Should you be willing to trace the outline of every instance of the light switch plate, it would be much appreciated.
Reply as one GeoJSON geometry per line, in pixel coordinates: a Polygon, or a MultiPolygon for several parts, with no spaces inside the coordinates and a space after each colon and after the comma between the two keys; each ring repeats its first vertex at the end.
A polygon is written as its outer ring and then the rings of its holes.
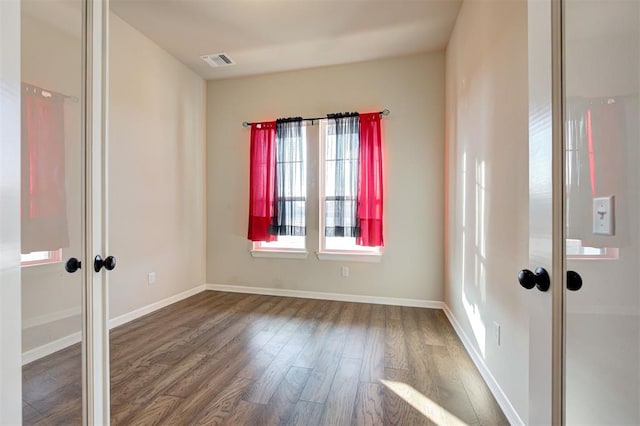
{"type": "Polygon", "coordinates": [[[615,220],[614,195],[606,197],[593,198],[593,234],[598,235],[613,236],[615,232],[615,220]]]}

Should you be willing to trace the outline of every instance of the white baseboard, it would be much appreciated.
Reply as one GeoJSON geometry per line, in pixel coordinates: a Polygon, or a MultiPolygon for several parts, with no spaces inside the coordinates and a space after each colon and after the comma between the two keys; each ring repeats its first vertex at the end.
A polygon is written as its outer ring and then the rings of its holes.
{"type": "Polygon", "coordinates": [[[506,395],[490,371],[483,358],[472,343],[460,324],[457,320],[448,306],[443,303],[443,310],[473,361],[489,388],[511,425],[522,425],[526,424],[522,420],[506,395]]]}
{"type": "Polygon", "coordinates": [[[22,353],[22,365],[24,365],[46,356],[80,342],[81,340],[81,332],[77,332],[72,334],[38,347],[22,353]]]}
{"type": "Polygon", "coordinates": [[[187,298],[206,290],[206,285],[201,285],[159,301],[145,306],[128,313],[116,317],[109,320],[109,329],[114,328],[153,312],[157,310],[187,298]]]}
{"type": "MultiPolygon", "coordinates": [[[[206,285],[201,285],[154,303],[145,306],[123,315],[113,318],[109,320],[109,329],[111,329],[148,314],[167,306],[189,297],[206,290],[206,285]]],[[[63,349],[81,341],[81,333],[77,332],[72,334],[25,352],[22,355],[22,364],[24,365],[63,349]]]]}
{"type": "Polygon", "coordinates": [[[205,284],[206,290],[266,295],[327,300],[348,302],[377,304],[399,306],[415,307],[439,309],[443,309],[444,303],[440,301],[435,301],[418,299],[396,298],[335,293],[318,292],[299,290],[269,288],[218,284],[205,284]]]}

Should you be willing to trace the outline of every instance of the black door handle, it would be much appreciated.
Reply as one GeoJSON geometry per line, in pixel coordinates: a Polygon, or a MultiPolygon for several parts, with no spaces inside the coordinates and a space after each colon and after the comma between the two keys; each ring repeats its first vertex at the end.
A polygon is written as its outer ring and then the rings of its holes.
{"type": "Polygon", "coordinates": [[[537,267],[535,272],[525,269],[521,270],[518,275],[518,280],[521,285],[526,289],[531,289],[536,286],[540,291],[545,292],[549,289],[550,285],[550,279],[548,274],[546,270],[541,267],[537,267]]]}
{"type": "Polygon", "coordinates": [[[69,259],[68,259],[65,265],[65,270],[69,273],[73,273],[77,271],[79,269],[81,269],[81,263],[77,258],[73,257],[69,259]]]}
{"type": "Polygon", "coordinates": [[[100,255],[96,255],[95,259],[94,260],[94,268],[95,272],[99,272],[102,268],[103,266],[106,270],[110,271],[113,270],[116,266],[116,258],[113,256],[108,256],[107,258],[103,259],[102,259],[100,255]]]}
{"type": "Polygon", "coordinates": [[[566,285],[568,290],[573,291],[577,291],[581,289],[583,283],[582,280],[581,276],[576,272],[568,269],[567,274],[567,280],[566,285]]]}

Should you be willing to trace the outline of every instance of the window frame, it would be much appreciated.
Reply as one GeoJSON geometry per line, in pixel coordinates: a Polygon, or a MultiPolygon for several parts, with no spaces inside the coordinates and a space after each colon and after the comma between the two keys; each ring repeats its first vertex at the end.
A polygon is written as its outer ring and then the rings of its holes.
{"type": "MultiPolygon", "coordinates": [[[[278,236],[281,238],[301,238],[303,242],[303,247],[295,246],[268,246],[271,242],[255,241],[251,243],[250,253],[252,257],[303,259],[308,256],[307,245],[307,235],[302,236],[278,236]]],[[[309,185],[309,177],[308,173],[309,165],[308,153],[309,148],[308,145],[309,141],[307,124],[303,124],[304,130],[302,133],[303,143],[305,147],[304,159],[305,181],[305,192],[304,196],[305,206],[305,223],[307,223],[308,213],[309,185]]],[[[282,197],[286,200],[290,198],[292,199],[301,198],[298,196],[282,197]]]]}
{"type": "MultiPolygon", "coordinates": [[[[330,260],[345,261],[366,262],[375,263],[380,262],[383,252],[382,247],[369,247],[353,245],[350,249],[340,250],[342,249],[327,248],[325,232],[325,204],[326,200],[325,183],[326,158],[325,154],[328,123],[328,119],[319,119],[318,144],[318,194],[319,230],[318,234],[319,248],[316,254],[319,260],[330,260]]],[[[348,238],[346,237],[334,237],[337,238],[348,238]]]]}

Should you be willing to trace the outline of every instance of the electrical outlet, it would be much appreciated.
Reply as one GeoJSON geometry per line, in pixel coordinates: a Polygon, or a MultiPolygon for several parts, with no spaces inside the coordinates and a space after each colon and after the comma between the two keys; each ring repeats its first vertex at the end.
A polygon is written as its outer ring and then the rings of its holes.
{"type": "Polygon", "coordinates": [[[347,266],[343,266],[341,269],[341,273],[342,277],[348,277],[349,275],[349,267],[347,266]]]}
{"type": "Polygon", "coordinates": [[[154,272],[150,272],[148,275],[148,284],[150,285],[155,284],[156,280],[156,273],[154,272]]]}
{"type": "Polygon", "coordinates": [[[500,326],[497,322],[493,322],[494,334],[494,338],[497,345],[498,346],[500,346],[501,342],[501,330],[500,326]]]}

